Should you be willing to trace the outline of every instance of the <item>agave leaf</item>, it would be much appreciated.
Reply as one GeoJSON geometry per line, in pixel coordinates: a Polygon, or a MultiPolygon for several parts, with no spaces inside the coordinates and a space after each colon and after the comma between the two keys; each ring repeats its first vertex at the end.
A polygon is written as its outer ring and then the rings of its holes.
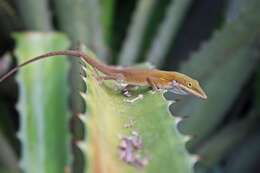
{"type": "Polygon", "coordinates": [[[151,15],[153,17],[150,17],[146,27],[147,28],[143,36],[143,39],[140,52],[138,56],[137,62],[142,62],[145,60],[147,51],[150,47],[157,32],[160,27],[163,20],[165,16],[165,12],[168,8],[168,7],[171,2],[171,0],[162,0],[160,1],[156,1],[151,15]]]}
{"type": "Polygon", "coordinates": [[[259,164],[259,151],[260,153],[259,146],[260,139],[259,136],[259,132],[256,131],[259,129],[259,106],[258,106],[260,102],[259,97],[260,99],[259,91],[260,73],[259,69],[258,69],[256,77],[255,88],[255,105],[251,116],[246,119],[246,123],[248,118],[252,122],[244,125],[244,127],[245,128],[241,127],[236,132],[234,136],[240,136],[239,133],[240,134],[242,130],[242,135],[247,135],[243,137],[245,140],[240,141],[239,145],[238,145],[232,149],[236,151],[234,151],[230,154],[223,172],[228,173],[237,173],[254,172],[256,171],[259,164]],[[249,128],[251,133],[247,134],[243,133],[244,129],[248,130],[249,128]]]}
{"type": "Polygon", "coordinates": [[[143,37],[147,28],[147,22],[149,22],[149,19],[153,10],[154,6],[157,2],[154,0],[148,0],[150,1],[144,0],[138,1],[137,8],[134,13],[131,24],[128,31],[128,34],[125,41],[124,42],[123,46],[119,55],[119,64],[126,65],[132,65],[137,59],[142,47],[141,45],[144,38],[143,37]]]}
{"type": "Polygon", "coordinates": [[[87,5],[85,10],[88,12],[87,14],[89,17],[87,25],[90,29],[89,30],[90,32],[88,33],[90,38],[90,47],[98,53],[96,53],[102,60],[107,61],[108,56],[107,55],[107,51],[106,51],[104,35],[101,24],[101,18],[100,16],[101,12],[100,1],[94,0],[86,0],[87,5]]]}
{"type": "Polygon", "coordinates": [[[1,100],[0,103],[0,149],[1,154],[0,157],[0,171],[1,173],[10,172],[14,173],[18,172],[19,169],[17,156],[14,150],[13,149],[14,137],[13,133],[14,131],[11,127],[10,111],[8,109],[8,103],[7,105],[4,101],[6,100],[1,100]]]}
{"type": "Polygon", "coordinates": [[[259,117],[256,116],[251,114],[246,119],[236,122],[233,123],[227,126],[221,130],[216,134],[211,136],[209,140],[198,149],[197,153],[203,158],[204,158],[203,162],[205,166],[211,168],[221,161],[221,160],[229,155],[232,151],[232,150],[240,145],[242,141],[247,140],[247,139],[250,134],[251,133],[256,130],[259,125],[259,117]]]}
{"type": "MultiPolygon", "coordinates": [[[[260,141],[260,137],[259,132],[254,135],[252,135],[249,139],[247,136],[247,140],[243,141],[244,143],[238,147],[236,152],[233,153],[233,154],[228,161],[226,166],[223,172],[226,173],[241,173],[254,172],[258,172],[259,168],[259,155],[260,149],[259,145],[260,141]]],[[[259,118],[258,121],[259,123],[259,118]]]]}
{"type": "Polygon", "coordinates": [[[89,33],[90,33],[89,29],[86,24],[87,22],[88,24],[87,10],[82,10],[85,6],[85,2],[84,2],[80,0],[71,0],[67,0],[65,4],[63,0],[55,0],[57,1],[53,1],[54,5],[54,11],[57,16],[61,30],[65,31],[69,36],[72,40],[74,42],[79,41],[84,43],[89,46],[90,42],[89,33]],[[70,14],[68,16],[68,12],[69,10],[70,14]]]}
{"type": "MultiPolygon", "coordinates": [[[[73,44],[82,43],[86,45],[97,54],[100,59],[104,62],[108,61],[106,47],[104,42],[105,40],[102,30],[100,12],[100,2],[96,0],[57,0],[53,1],[55,13],[57,17],[61,30],[66,32],[72,41],[73,44]]],[[[73,89],[71,94],[72,110],[73,113],[78,113],[82,108],[82,103],[79,94],[75,91],[82,88],[80,81],[80,76],[75,74],[80,74],[80,66],[77,60],[71,59],[71,87],[77,89],[75,90],[73,89]]]]}
{"type": "Polygon", "coordinates": [[[187,133],[193,132],[197,137],[192,142],[190,147],[193,148],[197,145],[214,130],[221,121],[226,112],[231,105],[242,88],[245,82],[252,73],[253,70],[256,66],[256,60],[257,58],[252,55],[253,49],[241,49],[241,51],[234,55],[233,60],[229,62],[225,65],[219,67],[218,71],[208,80],[205,86],[208,96],[208,100],[204,102],[193,99],[186,103],[189,107],[183,108],[178,113],[181,115],[192,115],[189,120],[183,124],[183,129],[186,129],[187,133]],[[220,83],[226,84],[223,86],[218,84],[220,83]],[[203,127],[201,124],[203,121],[208,123],[203,123],[203,127]],[[240,72],[243,71],[243,73],[240,72]]]}
{"type": "Polygon", "coordinates": [[[226,112],[255,68],[258,61],[259,52],[255,40],[258,36],[259,32],[260,21],[258,20],[259,12],[258,8],[260,4],[259,0],[253,3],[248,5],[237,20],[226,24],[222,30],[218,31],[210,41],[202,47],[200,51],[193,55],[192,58],[181,66],[181,71],[192,76],[200,81],[204,87],[208,96],[208,100],[205,102],[199,102],[194,99],[190,99],[184,102],[180,109],[175,111],[179,115],[193,115],[183,127],[188,133],[191,132],[195,133],[197,137],[193,144],[191,144],[191,149],[195,147],[213,131],[221,121],[226,112]],[[203,121],[208,123],[203,123],[203,127],[201,124],[203,121]]]}
{"type": "Polygon", "coordinates": [[[147,61],[157,66],[161,66],[163,62],[163,58],[165,57],[168,52],[172,42],[174,39],[176,35],[188,8],[193,1],[191,0],[172,0],[169,6],[168,7],[166,15],[162,23],[159,27],[158,33],[157,34],[154,39],[152,44],[150,50],[148,50],[147,61]]]}
{"type": "MultiPolygon", "coordinates": [[[[168,111],[168,103],[163,97],[161,93],[152,94],[151,92],[142,92],[137,89],[136,94],[143,94],[143,97],[131,103],[126,100],[134,98],[127,98],[122,95],[120,91],[116,90],[117,86],[112,82],[106,82],[101,84],[94,78],[95,73],[92,68],[87,66],[86,70],[87,78],[83,78],[87,86],[87,92],[82,94],[87,106],[87,112],[83,115],[79,115],[85,125],[87,133],[84,141],[79,142],[79,146],[84,153],[87,160],[87,166],[85,173],[122,172],[126,173],[143,172],[147,172],[151,173],[156,172],[171,172],[172,169],[177,173],[185,173],[192,172],[191,166],[197,159],[187,153],[185,147],[185,137],[180,134],[174,122],[177,124],[177,119],[170,115],[168,111]],[[147,165],[138,167],[137,165],[131,162],[131,158],[135,158],[135,152],[126,153],[124,146],[124,138],[133,138],[132,134],[137,134],[141,139],[143,146],[138,151],[140,155],[139,161],[142,162],[149,160],[147,165]],[[129,163],[124,161],[128,155],[129,163]]],[[[131,145],[125,148],[131,149],[131,145]]],[[[89,56],[94,56],[89,53],[89,56]]]]}
{"type": "MultiPolygon", "coordinates": [[[[8,99],[4,99],[0,100],[0,130],[1,134],[7,138],[9,145],[10,143],[10,149],[11,147],[15,148],[16,145],[18,141],[17,142],[16,131],[14,126],[13,117],[14,119],[13,113],[10,108],[10,103],[7,102],[8,99]]],[[[5,157],[7,157],[3,154],[0,156],[5,157]]],[[[0,149],[1,153],[3,152],[5,152],[0,149]]],[[[7,92],[5,91],[7,90],[3,89],[4,92],[7,92]]],[[[1,94],[1,97],[3,97],[3,94],[1,94]]],[[[10,100],[10,97],[9,98],[10,100]]]]}
{"type": "Polygon", "coordinates": [[[6,171],[8,170],[10,172],[15,173],[19,170],[17,157],[11,146],[8,142],[0,130],[0,149],[1,153],[0,160],[0,172],[2,172],[2,169],[6,169],[6,171]]]}
{"type": "Polygon", "coordinates": [[[210,40],[202,45],[200,50],[192,55],[189,61],[183,63],[180,68],[181,71],[190,74],[199,79],[203,81],[210,77],[214,71],[218,69],[221,65],[225,64],[232,59],[233,55],[240,50],[244,48],[248,48],[248,45],[252,43],[255,39],[259,33],[258,30],[260,23],[258,19],[258,13],[259,15],[258,9],[260,2],[256,0],[252,0],[252,2],[245,6],[241,12],[238,18],[232,22],[229,22],[223,26],[223,28],[216,32],[210,40]]]}
{"type": "Polygon", "coordinates": [[[255,89],[255,96],[254,101],[256,112],[259,116],[260,114],[260,109],[258,105],[260,104],[260,70],[259,67],[256,73],[256,81],[254,85],[255,89]]]}
{"type": "Polygon", "coordinates": [[[15,17],[16,16],[16,12],[14,8],[10,5],[8,1],[4,0],[0,0],[0,7],[2,12],[6,13],[8,17],[15,17]]]}
{"type": "Polygon", "coordinates": [[[246,6],[247,3],[251,3],[250,1],[252,0],[231,0],[226,4],[228,4],[226,12],[226,17],[225,15],[226,21],[227,22],[231,22],[235,20],[239,17],[240,13],[244,6],[246,6]]]}
{"type": "Polygon", "coordinates": [[[5,72],[6,74],[6,71],[10,68],[11,62],[11,54],[9,53],[7,53],[3,55],[0,60],[0,76],[2,76],[5,72]]]}
{"type": "Polygon", "coordinates": [[[113,35],[112,30],[114,15],[115,4],[115,0],[101,0],[101,9],[102,7],[101,13],[103,28],[104,35],[107,43],[109,45],[111,45],[112,41],[112,37],[113,35]]]}
{"type": "MultiPolygon", "coordinates": [[[[10,78],[0,84],[0,128],[3,135],[7,137],[8,142],[9,140],[10,145],[14,147],[16,142],[17,142],[17,138],[15,132],[17,130],[15,130],[13,118],[16,116],[13,112],[15,108],[15,106],[9,106],[16,103],[17,89],[15,86],[14,81],[12,77],[10,77],[10,78]]],[[[11,68],[12,62],[12,56],[10,52],[9,52],[5,54],[0,58],[0,76],[1,76],[6,73],[11,68]]],[[[3,155],[2,155],[2,157],[7,157],[3,155]]]]}
{"type": "Polygon", "coordinates": [[[22,17],[22,19],[27,29],[35,30],[48,31],[52,29],[51,18],[48,7],[48,3],[47,0],[25,0],[21,1],[16,1],[17,5],[17,6],[22,17]]]}
{"type": "MultiPolygon", "coordinates": [[[[27,173],[33,173],[37,172],[42,173],[51,173],[64,172],[65,167],[69,165],[69,135],[68,122],[69,114],[67,102],[68,98],[68,85],[67,81],[68,63],[65,58],[55,58],[35,63],[35,64],[22,68],[18,74],[18,82],[20,89],[20,96],[18,106],[18,110],[20,114],[21,124],[20,131],[18,135],[22,144],[22,149],[21,168],[27,173]]],[[[14,36],[17,43],[16,54],[18,58],[18,62],[22,62],[40,54],[50,51],[67,49],[70,43],[64,35],[57,33],[17,33],[14,36]]]]}
{"type": "Polygon", "coordinates": [[[53,1],[56,13],[61,29],[67,33],[74,43],[82,42],[92,49],[103,61],[107,61],[107,53],[101,24],[100,9],[100,2],[96,0],[67,0],[65,3],[64,0],[57,0],[53,1]],[[69,15],[68,13],[69,10],[69,15]]]}

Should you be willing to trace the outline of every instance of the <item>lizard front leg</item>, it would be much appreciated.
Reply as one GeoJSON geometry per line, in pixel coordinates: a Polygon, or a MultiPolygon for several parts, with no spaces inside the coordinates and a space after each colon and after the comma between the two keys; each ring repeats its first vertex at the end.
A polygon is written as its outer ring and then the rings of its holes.
{"type": "Polygon", "coordinates": [[[154,91],[158,91],[160,89],[158,85],[156,83],[152,78],[149,77],[146,79],[149,85],[151,86],[154,91]]]}

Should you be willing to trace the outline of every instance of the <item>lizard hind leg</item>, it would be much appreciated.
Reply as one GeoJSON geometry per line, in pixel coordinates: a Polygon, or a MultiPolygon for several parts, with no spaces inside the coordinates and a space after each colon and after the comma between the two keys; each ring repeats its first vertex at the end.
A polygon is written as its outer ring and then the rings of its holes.
{"type": "Polygon", "coordinates": [[[120,74],[117,74],[115,75],[99,76],[100,75],[96,76],[95,75],[95,79],[100,83],[102,83],[107,80],[111,80],[116,81],[117,86],[119,86],[119,89],[126,86],[127,84],[125,83],[124,76],[120,74]]]}

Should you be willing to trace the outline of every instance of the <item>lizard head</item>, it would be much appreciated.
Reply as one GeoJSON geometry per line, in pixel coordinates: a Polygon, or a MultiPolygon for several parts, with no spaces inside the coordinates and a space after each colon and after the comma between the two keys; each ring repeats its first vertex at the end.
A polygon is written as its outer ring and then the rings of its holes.
{"type": "Polygon", "coordinates": [[[170,84],[168,90],[181,95],[191,94],[198,97],[203,99],[207,99],[207,95],[206,94],[201,87],[198,81],[184,74],[176,72],[171,72],[169,76],[167,77],[170,82],[170,84]]]}

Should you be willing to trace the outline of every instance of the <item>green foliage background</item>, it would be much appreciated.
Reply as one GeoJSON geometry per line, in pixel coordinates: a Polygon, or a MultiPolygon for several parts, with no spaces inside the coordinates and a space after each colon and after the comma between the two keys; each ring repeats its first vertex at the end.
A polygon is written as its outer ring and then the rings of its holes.
{"type": "MultiPolygon", "coordinates": [[[[71,48],[76,49],[85,49],[78,43],[83,43],[103,61],[110,64],[125,65],[134,65],[141,62],[149,62],[160,69],[181,71],[199,80],[208,95],[208,101],[203,101],[190,96],[177,96],[166,92],[165,97],[169,100],[180,100],[170,106],[169,110],[175,117],[162,119],[159,114],[166,115],[167,109],[163,109],[155,116],[157,124],[150,119],[146,112],[157,112],[152,105],[168,104],[160,96],[147,94],[142,102],[142,111],[144,119],[137,121],[144,122],[138,129],[145,135],[160,133],[166,134],[172,121],[183,120],[172,126],[176,131],[166,137],[168,141],[177,139],[181,147],[189,152],[187,159],[183,155],[178,157],[181,161],[180,172],[186,171],[185,162],[195,158],[201,158],[194,166],[195,172],[210,173],[249,173],[259,172],[260,168],[258,162],[260,154],[259,147],[260,142],[259,137],[259,54],[260,2],[256,0],[220,0],[216,1],[198,0],[124,0],[24,0],[20,1],[10,0],[0,0],[0,74],[4,73],[16,64],[47,51],[71,48]],[[153,129],[149,132],[143,132],[149,128],[153,129]],[[146,104],[148,98],[152,102],[146,104]],[[179,137],[175,135],[180,132],[179,137]]],[[[112,93],[105,88],[99,88],[92,82],[85,84],[81,79],[80,75],[84,72],[78,60],[59,58],[54,61],[39,62],[35,65],[19,71],[16,76],[11,78],[0,84],[0,172],[47,172],[47,173],[69,171],[78,173],[88,171],[95,159],[89,157],[86,150],[90,148],[88,139],[93,129],[88,121],[80,121],[78,114],[81,118],[85,112],[92,112],[97,115],[98,106],[111,102],[113,107],[114,99],[120,99],[119,93],[112,93]],[[82,99],[79,91],[84,93],[92,89],[98,90],[88,96],[96,102],[82,99]],[[83,144],[83,149],[79,150],[78,143],[83,144]],[[30,159],[40,164],[31,164],[30,159]],[[94,94],[101,94],[105,100],[94,94]],[[47,140],[51,143],[40,143],[47,140]],[[33,147],[26,148],[31,143],[33,147]]],[[[171,173],[170,167],[174,165],[169,158],[166,168],[162,169],[157,165],[150,172],[171,173]]],[[[97,116],[100,121],[97,125],[100,129],[108,124],[118,124],[118,118],[105,120],[97,116]]],[[[166,145],[159,143],[159,150],[174,153],[175,145],[166,145]]],[[[104,136],[111,135],[108,131],[104,131],[104,136]]],[[[126,111],[126,115],[131,115],[130,111],[126,111]]],[[[123,168],[124,172],[132,171],[123,168]]],[[[120,127],[116,131],[125,130],[120,127]]],[[[109,149],[117,147],[112,145],[109,149]]],[[[132,169],[136,172],[143,171],[132,169]]]]}

